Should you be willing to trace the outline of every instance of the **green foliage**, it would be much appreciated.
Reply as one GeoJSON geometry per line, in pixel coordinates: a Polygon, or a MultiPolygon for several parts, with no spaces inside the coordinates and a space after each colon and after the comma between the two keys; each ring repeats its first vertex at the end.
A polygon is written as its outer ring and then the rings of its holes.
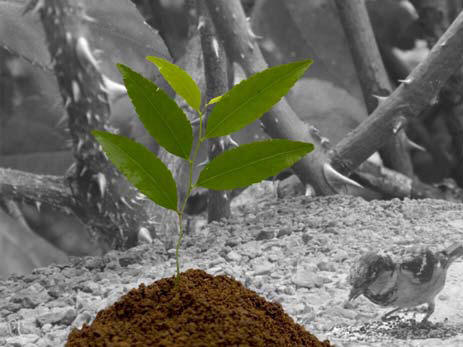
{"type": "Polygon", "coordinates": [[[206,133],[206,138],[223,136],[239,130],[259,118],[281,99],[304,73],[313,61],[305,60],[303,61],[276,66],[256,74],[236,85],[221,98],[211,113],[208,119],[206,133]]]}
{"type": "Polygon", "coordinates": [[[129,95],[139,117],[149,132],[166,150],[189,161],[189,185],[185,199],[178,208],[176,184],[170,171],[154,154],[141,145],[125,137],[94,130],[94,135],[117,168],[144,194],[158,204],[177,212],[179,220],[179,237],[176,250],[177,260],[177,280],[180,272],[179,263],[179,249],[183,234],[182,217],[186,202],[194,186],[201,186],[211,189],[226,190],[247,186],[273,175],[294,164],[313,149],[312,144],[281,139],[277,139],[243,145],[223,153],[212,160],[201,172],[196,185],[192,183],[193,169],[200,145],[209,138],[226,135],[242,128],[260,117],[284,96],[311,64],[310,59],[274,67],[254,75],[234,87],[224,95],[213,98],[206,106],[215,105],[209,117],[205,136],[202,136],[203,115],[200,109],[201,94],[199,88],[186,72],[167,61],[156,57],[146,57],[159,68],[160,72],[176,92],[184,98],[199,114],[199,136],[190,161],[193,140],[191,124],[179,106],[163,91],[152,82],[124,65],[118,65],[129,95]]]}
{"type": "Polygon", "coordinates": [[[219,96],[215,97],[210,100],[209,101],[207,104],[207,106],[214,104],[218,102],[222,99],[223,96],[219,96]]]}
{"type": "Polygon", "coordinates": [[[200,112],[201,97],[201,93],[199,88],[192,78],[183,70],[175,64],[173,64],[166,60],[158,57],[149,56],[147,59],[157,66],[161,74],[175,91],[178,94],[183,97],[186,101],[195,111],[200,112]]]}
{"type": "Polygon", "coordinates": [[[171,173],[162,161],[144,146],[124,136],[116,135],[106,132],[95,130],[91,132],[102,146],[105,152],[116,167],[126,176],[128,180],[144,194],[156,203],[168,209],[177,211],[177,191],[176,184],[171,173]]]}
{"type": "Polygon", "coordinates": [[[198,181],[196,185],[211,189],[220,190],[234,189],[247,186],[260,181],[270,176],[276,175],[284,169],[291,166],[299,160],[313,149],[313,145],[309,143],[299,142],[279,139],[265,141],[242,145],[237,148],[227,151],[218,156],[205,167],[201,172],[198,181]]]}
{"type": "Polygon", "coordinates": [[[129,96],[141,121],[150,134],[155,138],[158,143],[171,153],[185,159],[189,158],[193,142],[192,127],[182,109],[161,89],[155,84],[123,64],[117,64],[122,76],[129,96]]]}

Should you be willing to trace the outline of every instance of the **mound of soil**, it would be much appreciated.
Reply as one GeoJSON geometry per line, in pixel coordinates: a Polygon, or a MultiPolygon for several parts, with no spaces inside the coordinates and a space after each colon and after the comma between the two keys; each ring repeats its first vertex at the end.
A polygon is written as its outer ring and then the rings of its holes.
{"type": "Polygon", "coordinates": [[[175,277],[165,278],[146,286],[142,283],[137,289],[133,289],[111,306],[99,312],[91,325],[84,324],[81,329],[75,329],[68,335],[67,347],[80,346],[223,346],[299,346],[328,347],[332,345],[327,341],[321,342],[300,325],[295,323],[283,310],[280,304],[269,302],[255,292],[246,288],[239,282],[227,276],[212,276],[201,270],[193,269],[181,274],[179,286],[175,288],[175,277]]]}

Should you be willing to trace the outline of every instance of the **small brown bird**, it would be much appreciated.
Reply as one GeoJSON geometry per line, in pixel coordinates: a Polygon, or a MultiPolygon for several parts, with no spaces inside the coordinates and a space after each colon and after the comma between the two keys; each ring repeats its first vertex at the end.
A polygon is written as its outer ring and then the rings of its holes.
{"type": "Polygon", "coordinates": [[[348,279],[352,287],[348,300],[353,300],[362,294],[375,304],[385,307],[395,307],[392,311],[385,314],[381,319],[386,319],[393,313],[401,309],[415,307],[427,303],[428,309],[422,323],[426,323],[434,311],[435,307],[434,298],[444,287],[448,268],[458,257],[463,256],[463,244],[455,244],[443,250],[434,253],[427,248],[420,247],[404,250],[399,258],[394,261],[390,255],[371,252],[365,254],[352,266],[348,279]]]}

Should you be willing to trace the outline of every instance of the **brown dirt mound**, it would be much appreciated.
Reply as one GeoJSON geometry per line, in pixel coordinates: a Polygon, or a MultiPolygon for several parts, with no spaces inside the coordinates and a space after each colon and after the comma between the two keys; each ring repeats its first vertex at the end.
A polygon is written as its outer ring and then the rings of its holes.
{"type": "Polygon", "coordinates": [[[301,326],[295,323],[283,310],[280,304],[269,302],[254,292],[246,288],[239,282],[227,276],[212,276],[201,270],[192,269],[181,274],[179,287],[175,288],[175,277],[161,279],[148,286],[141,284],[138,289],[133,289],[111,306],[99,312],[90,326],[85,324],[80,330],[73,329],[68,338],[66,346],[70,347],[79,346],[236,346],[298,346],[328,347],[332,345],[327,341],[321,342],[301,326]]]}

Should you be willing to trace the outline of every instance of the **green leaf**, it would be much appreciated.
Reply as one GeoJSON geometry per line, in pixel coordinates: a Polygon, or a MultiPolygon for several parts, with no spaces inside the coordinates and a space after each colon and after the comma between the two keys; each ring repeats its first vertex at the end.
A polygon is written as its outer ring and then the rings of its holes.
{"type": "Polygon", "coordinates": [[[313,150],[313,145],[309,143],[299,142],[281,139],[274,139],[265,141],[242,145],[234,149],[225,152],[213,159],[201,172],[196,185],[215,190],[226,190],[244,187],[257,182],[274,175],[291,166],[308,153],[313,150]]]}
{"type": "Polygon", "coordinates": [[[95,130],[91,132],[102,146],[104,151],[117,169],[121,171],[127,178],[140,192],[144,194],[157,204],[171,210],[177,211],[177,191],[176,184],[170,171],[161,160],[144,146],[126,137],[112,134],[107,132],[95,130]]]}
{"type": "Polygon", "coordinates": [[[214,104],[218,102],[222,99],[223,96],[221,95],[222,96],[218,96],[211,99],[207,104],[207,106],[214,104]]]}
{"type": "Polygon", "coordinates": [[[281,99],[304,73],[313,61],[306,60],[277,66],[265,70],[254,75],[235,86],[225,94],[215,106],[208,119],[205,138],[209,138],[223,136],[239,130],[259,118],[281,99]]]}
{"type": "Polygon", "coordinates": [[[185,114],[177,104],[160,88],[152,82],[123,64],[117,64],[118,67],[123,77],[128,94],[140,119],[149,133],[154,137],[156,141],[168,151],[173,154],[183,158],[188,159],[191,151],[193,141],[193,137],[191,125],[185,114]]]}
{"type": "Polygon", "coordinates": [[[157,66],[160,72],[165,79],[175,91],[178,94],[183,97],[188,104],[196,111],[200,113],[201,93],[199,88],[193,79],[189,75],[189,74],[179,67],[162,58],[152,56],[148,56],[147,59],[148,60],[157,66]]]}

